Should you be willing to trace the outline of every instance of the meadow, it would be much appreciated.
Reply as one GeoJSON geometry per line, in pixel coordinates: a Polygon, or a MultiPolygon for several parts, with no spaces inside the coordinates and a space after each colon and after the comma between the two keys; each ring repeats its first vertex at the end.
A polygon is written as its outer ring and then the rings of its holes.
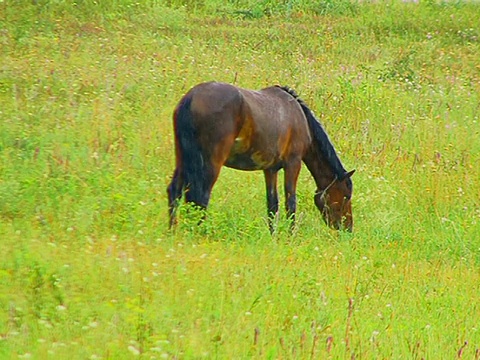
{"type": "Polygon", "coordinates": [[[480,5],[470,2],[339,1],[319,0],[262,1],[176,0],[135,2],[130,0],[22,1],[0,0],[0,359],[420,359],[480,359],[480,27],[480,5]],[[293,87],[321,120],[348,171],[355,167],[353,205],[355,228],[352,234],[327,229],[312,201],[316,185],[305,167],[298,182],[298,228],[290,235],[286,219],[279,220],[277,233],[271,236],[267,228],[265,190],[262,172],[243,172],[224,168],[214,189],[207,221],[201,226],[182,208],[177,229],[168,231],[166,187],[174,169],[172,111],[183,94],[198,82],[218,80],[253,89],[279,84],[293,87]]]}

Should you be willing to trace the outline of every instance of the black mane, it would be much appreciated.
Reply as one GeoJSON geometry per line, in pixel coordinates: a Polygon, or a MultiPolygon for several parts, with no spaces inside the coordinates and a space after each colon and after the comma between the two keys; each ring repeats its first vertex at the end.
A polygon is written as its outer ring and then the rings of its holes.
{"type": "Polygon", "coordinates": [[[337,154],[333,145],[323,127],[306,104],[292,88],[285,86],[277,86],[295,98],[301,107],[306,117],[310,131],[320,153],[323,154],[325,159],[332,169],[337,178],[342,181],[345,176],[346,172],[337,154]]]}

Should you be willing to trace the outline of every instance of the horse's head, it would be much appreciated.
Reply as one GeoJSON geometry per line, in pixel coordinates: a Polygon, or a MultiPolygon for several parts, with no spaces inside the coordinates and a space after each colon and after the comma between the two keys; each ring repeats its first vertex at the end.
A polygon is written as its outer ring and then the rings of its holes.
{"type": "Polygon", "coordinates": [[[320,211],[326,224],[335,229],[344,229],[350,232],[353,230],[353,219],[351,205],[351,200],[353,188],[351,177],[356,170],[345,173],[341,179],[336,177],[325,189],[317,191],[314,198],[315,204],[320,211]]]}

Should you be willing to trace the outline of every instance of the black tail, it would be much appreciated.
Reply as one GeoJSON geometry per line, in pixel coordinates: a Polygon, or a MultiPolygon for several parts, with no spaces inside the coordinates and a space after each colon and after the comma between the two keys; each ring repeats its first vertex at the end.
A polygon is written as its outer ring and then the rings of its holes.
{"type": "Polygon", "coordinates": [[[208,197],[206,189],[206,177],[204,160],[201,148],[196,137],[196,131],[193,122],[193,116],[191,110],[191,97],[187,96],[182,101],[177,111],[175,122],[175,135],[177,139],[181,158],[181,175],[183,179],[186,192],[185,196],[187,202],[192,202],[202,207],[206,207],[208,203],[208,197]]]}

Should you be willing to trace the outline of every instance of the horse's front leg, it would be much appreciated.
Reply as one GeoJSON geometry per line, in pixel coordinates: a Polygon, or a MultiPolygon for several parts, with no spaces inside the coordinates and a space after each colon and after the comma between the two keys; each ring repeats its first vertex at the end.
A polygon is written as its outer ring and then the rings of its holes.
{"type": "Polygon", "coordinates": [[[269,229],[272,234],[275,230],[275,220],[278,216],[278,202],[277,183],[277,179],[278,171],[270,170],[264,170],[265,179],[266,183],[266,191],[267,203],[268,219],[269,229]]]}
{"type": "Polygon", "coordinates": [[[299,174],[301,167],[301,161],[300,160],[296,161],[292,161],[284,167],[285,175],[285,182],[284,186],[285,194],[285,202],[287,217],[291,222],[291,230],[293,230],[295,225],[296,201],[296,186],[299,174]]]}

